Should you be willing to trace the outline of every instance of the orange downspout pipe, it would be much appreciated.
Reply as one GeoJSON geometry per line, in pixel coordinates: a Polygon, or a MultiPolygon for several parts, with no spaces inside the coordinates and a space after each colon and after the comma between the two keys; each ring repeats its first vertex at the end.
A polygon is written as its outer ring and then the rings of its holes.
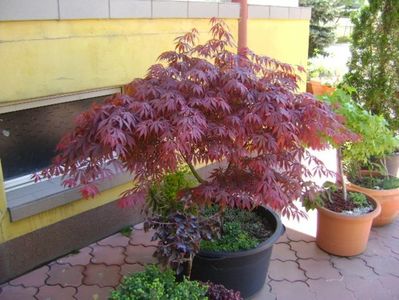
{"type": "Polygon", "coordinates": [[[248,13],[248,4],[247,0],[233,0],[233,2],[239,2],[240,4],[240,17],[238,25],[238,51],[241,51],[240,50],[248,47],[247,42],[247,33],[248,13]]]}

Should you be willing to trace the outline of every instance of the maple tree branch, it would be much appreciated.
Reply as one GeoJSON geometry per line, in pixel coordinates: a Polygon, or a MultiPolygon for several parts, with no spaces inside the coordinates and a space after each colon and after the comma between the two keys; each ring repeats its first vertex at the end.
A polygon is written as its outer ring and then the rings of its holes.
{"type": "Polygon", "coordinates": [[[192,164],[193,163],[189,162],[184,156],[184,159],[190,169],[190,170],[199,183],[204,183],[207,181],[203,179],[198,173],[195,168],[192,164]]]}

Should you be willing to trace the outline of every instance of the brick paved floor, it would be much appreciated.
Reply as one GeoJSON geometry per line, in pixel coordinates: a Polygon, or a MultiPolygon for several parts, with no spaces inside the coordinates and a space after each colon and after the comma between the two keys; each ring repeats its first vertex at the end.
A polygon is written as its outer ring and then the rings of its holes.
{"type": "MultiPolygon", "coordinates": [[[[300,299],[315,300],[386,300],[399,299],[399,220],[392,224],[381,228],[373,228],[371,234],[367,250],[361,255],[350,258],[331,256],[319,249],[314,242],[315,222],[315,215],[311,214],[309,219],[298,222],[284,220],[288,230],[274,247],[269,272],[269,277],[264,287],[252,300],[276,299],[281,300],[300,299]]],[[[61,300],[65,299],[94,300],[107,299],[110,292],[120,281],[123,275],[143,270],[145,264],[153,262],[154,243],[149,240],[150,235],[145,233],[139,224],[128,238],[118,233],[81,249],[78,253],[61,258],[0,286],[0,300],[17,300],[34,299],[61,300]]]]}

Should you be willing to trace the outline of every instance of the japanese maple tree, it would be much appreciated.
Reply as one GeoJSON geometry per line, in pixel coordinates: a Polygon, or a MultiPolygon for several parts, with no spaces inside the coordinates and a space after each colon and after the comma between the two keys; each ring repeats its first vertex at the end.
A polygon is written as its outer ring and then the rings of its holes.
{"type": "Polygon", "coordinates": [[[188,165],[199,184],[181,194],[185,199],[202,205],[217,204],[222,208],[227,206],[249,209],[259,205],[266,205],[289,216],[298,216],[302,213],[293,205],[293,201],[315,191],[318,187],[307,179],[314,175],[332,175],[322,163],[307,150],[328,148],[328,141],[339,144],[352,137],[336,114],[331,111],[328,105],[315,99],[311,94],[298,92],[299,73],[304,70],[300,67],[295,67],[245,49],[236,54],[233,38],[222,21],[212,19],[211,39],[202,45],[198,41],[198,33],[196,28],[177,38],[175,50],[165,52],[160,55],[158,64],[151,65],[145,78],[136,79],[126,85],[123,92],[109,97],[103,104],[96,104],[77,118],[75,129],[62,139],[57,148],[58,153],[52,166],[41,172],[40,177],[64,176],[64,184],[69,187],[83,185],[82,192],[85,197],[91,197],[98,193],[94,181],[110,177],[115,170],[111,165],[128,171],[132,174],[135,186],[121,195],[121,205],[132,205],[144,198],[151,183],[160,181],[167,172],[173,172],[182,164],[188,165]],[[226,167],[216,167],[208,179],[201,178],[194,168],[199,164],[208,164],[226,161],[226,167]]]}

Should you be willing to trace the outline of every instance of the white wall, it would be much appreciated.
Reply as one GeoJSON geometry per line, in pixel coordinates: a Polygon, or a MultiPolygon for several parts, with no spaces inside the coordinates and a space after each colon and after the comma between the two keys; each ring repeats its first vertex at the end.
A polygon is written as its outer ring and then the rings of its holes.
{"type": "Polygon", "coordinates": [[[277,6],[296,7],[300,6],[299,5],[299,0],[248,0],[248,4],[264,5],[277,6]]]}

